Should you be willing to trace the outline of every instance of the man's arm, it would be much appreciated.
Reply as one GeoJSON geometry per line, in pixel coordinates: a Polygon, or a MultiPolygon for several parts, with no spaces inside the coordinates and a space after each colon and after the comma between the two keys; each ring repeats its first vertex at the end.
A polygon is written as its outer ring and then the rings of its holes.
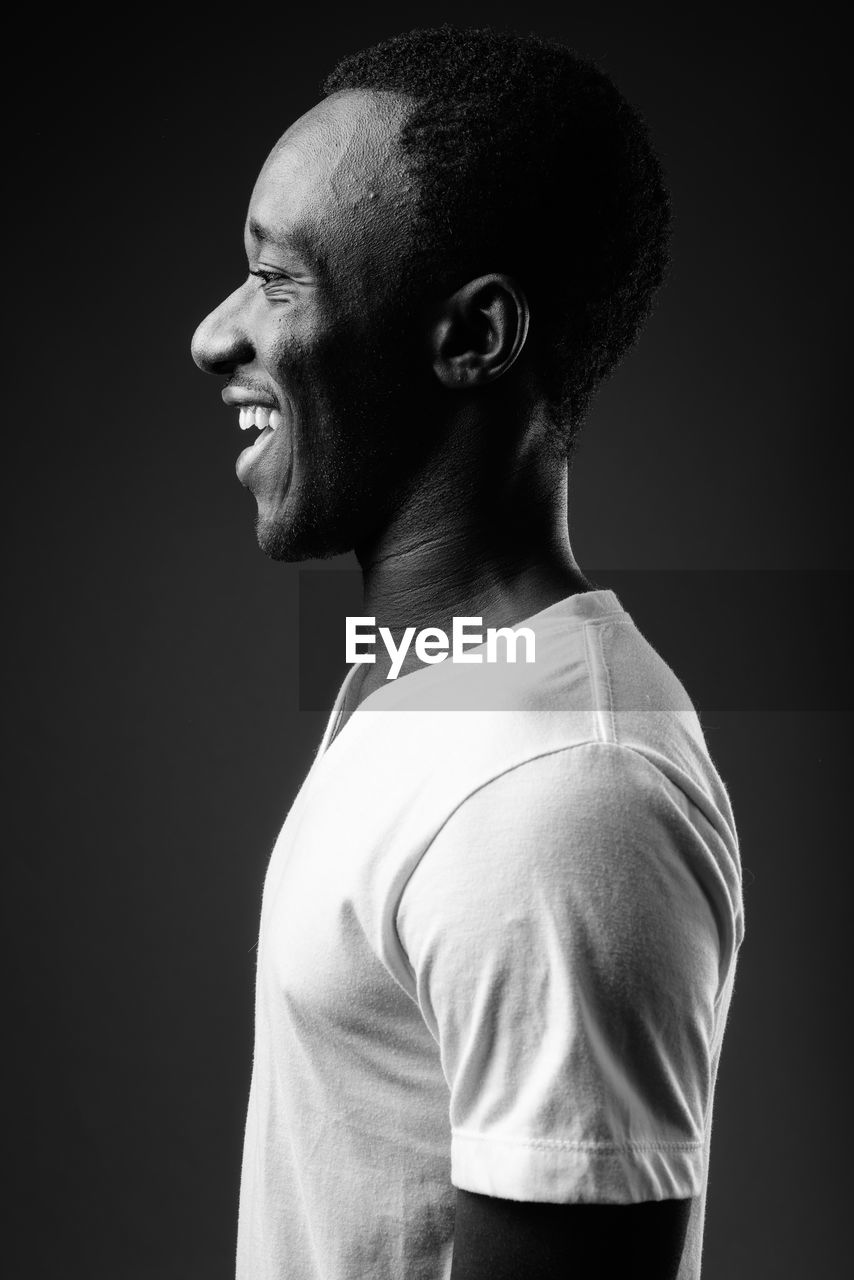
{"type": "Polygon", "coordinates": [[[629,748],[593,742],[532,759],[485,784],[453,812],[411,875],[397,911],[398,934],[416,979],[419,1007],[440,1051],[450,1091],[451,1183],[460,1190],[453,1280],[566,1276],[570,1280],[611,1275],[658,1280],[677,1273],[690,1201],[703,1192],[706,1124],[714,1066],[715,1002],[732,956],[733,922],[704,818],[654,764],[629,748]]]}
{"type": "Polygon", "coordinates": [[[676,1280],[683,1249],[691,1204],[691,1199],[652,1201],[629,1204],[557,1204],[510,1201],[458,1189],[451,1280],[608,1280],[619,1277],[634,1280],[676,1280]]]}

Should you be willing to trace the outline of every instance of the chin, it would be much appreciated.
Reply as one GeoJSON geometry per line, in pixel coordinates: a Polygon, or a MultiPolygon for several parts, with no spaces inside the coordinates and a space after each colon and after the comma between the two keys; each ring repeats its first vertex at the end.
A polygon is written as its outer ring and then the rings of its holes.
{"type": "Polygon", "coordinates": [[[329,558],[348,553],[353,549],[354,541],[344,530],[330,527],[320,528],[316,526],[299,528],[297,522],[291,521],[287,523],[259,515],[256,524],[256,534],[259,548],[272,561],[295,563],[308,560],[329,558]]]}

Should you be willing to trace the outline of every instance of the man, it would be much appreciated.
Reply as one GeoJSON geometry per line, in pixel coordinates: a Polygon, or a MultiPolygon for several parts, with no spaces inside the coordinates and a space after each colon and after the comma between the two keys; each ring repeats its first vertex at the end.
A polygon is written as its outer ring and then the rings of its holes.
{"type": "Polygon", "coordinates": [[[381,648],[373,665],[354,664],[340,690],[317,756],[274,849],[265,884],[258,954],[255,1053],[242,1175],[238,1239],[239,1280],[499,1280],[503,1277],[698,1276],[712,1104],[721,1040],[743,931],[738,853],[730,805],[685,692],[609,591],[592,590],[574,561],[567,534],[567,460],[591,393],[636,337],[664,271],[669,211],[660,169],[640,120],[604,75],[557,44],[493,32],[442,28],[403,35],[345,60],[325,82],[325,98],[285,132],[255,183],[245,229],[249,276],[196,331],[193,352],[199,367],[228,379],[223,398],[259,436],[238,458],[237,474],[256,499],[259,544],[273,558],[292,561],[356,550],[364,578],[364,612],[399,642],[407,628],[452,631],[455,618],[535,633],[533,665],[438,662],[411,647],[395,680],[381,648]]]}

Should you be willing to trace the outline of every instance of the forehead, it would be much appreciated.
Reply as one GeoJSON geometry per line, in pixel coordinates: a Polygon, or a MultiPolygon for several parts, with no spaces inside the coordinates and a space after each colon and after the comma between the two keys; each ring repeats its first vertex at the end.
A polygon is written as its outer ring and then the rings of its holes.
{"type": "Polygon", "coordinates": [[[324,259],[351,256],[356,248],[375,254],[406,215],[413,186],[396,140],[409,103],[397,94],[347,91],[323,100],[293,124],[279,140],[264,165],[253,190],[247,221],[247,233],[255,239],[299,247],[314,244],[324,259]]]}

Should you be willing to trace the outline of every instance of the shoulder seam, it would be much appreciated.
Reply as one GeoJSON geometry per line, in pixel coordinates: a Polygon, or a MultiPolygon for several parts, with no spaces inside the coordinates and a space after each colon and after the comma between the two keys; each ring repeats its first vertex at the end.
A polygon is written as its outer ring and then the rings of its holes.
{"type": "Polygon", "coordinates": [[[600,635],[594,639],[595,624],[589,621],[584,624],[584,637],[589,679],[593,702],[593,711],[599,733],[599,738],[603,743],[616,742],[616,730],[613,706],[613,695],[610,680],[610,675],[605,660],[600,635]],[[599,679],[600,672],[603,678],[599,679]]]}

